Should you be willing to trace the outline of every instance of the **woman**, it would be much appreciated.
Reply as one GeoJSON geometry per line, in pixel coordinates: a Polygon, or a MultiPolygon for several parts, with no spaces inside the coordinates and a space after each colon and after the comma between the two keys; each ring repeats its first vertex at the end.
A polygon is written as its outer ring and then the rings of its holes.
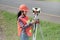
{"type": "Polygon", "coordinates": [[[28,17],[27,15],[26,17],[26,15],[28,11],[28,7],[24,4],[22,4],[21,6],[20,4],[18,15],[17,19],[18,18],[17,22],[18,26],[18,36],[20,36],[20,40],[29,40],[29,36],[32,36],[32,31],[31,33],[32,28],[31,25],[32,27],[34,23],[37,23],[37,20],[35,20],[31,22],[30,21],[28,17]]]}

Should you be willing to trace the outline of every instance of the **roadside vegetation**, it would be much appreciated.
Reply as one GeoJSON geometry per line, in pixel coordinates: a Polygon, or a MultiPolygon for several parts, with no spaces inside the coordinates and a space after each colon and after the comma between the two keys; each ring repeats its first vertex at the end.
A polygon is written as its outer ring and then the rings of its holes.
{"type": "MultiPolygon", "coordinates": [[[[6,11],[0,11],[0,26],[3,25],[2,27],[4,34],[6,38],[5,40],[21,40],[19,39],[20,37],[17,36],[17,23],[16,22],[17,22],[17,15],[13,13],[10,13],[6,11]],[[4,22],[2,23],[2,22],[4,22]]],[[[40,24],[41,25],[43,32],[44,38],[45,40],[60,40],[60,24],[56,24],[57,23],[47,22],[47,21],[41,21],[40,24]]],[[[41,35],[40,35],[40,28],[38,28],[37,40],[41,40],[41,35]]],[[[1,27],[0,27],[1,28],[1,27]]]]}

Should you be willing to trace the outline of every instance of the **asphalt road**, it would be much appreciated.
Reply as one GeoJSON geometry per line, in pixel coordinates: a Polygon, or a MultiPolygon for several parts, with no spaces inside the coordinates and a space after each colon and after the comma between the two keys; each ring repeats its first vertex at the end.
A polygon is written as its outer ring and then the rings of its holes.
{"type": "Polygon", "coordinates": [[[29,0],[31,1],[27,0],[0,0],[0,4],[3,4],[16,7],[20,7],[18,6],[23,3],[27,5],[31,10],[33,6],[34,7],[40,7],[44,13],[46,13],[58,15],[60,16],[60,2],[52,2],[40,1],[35,1],[29,0]]]}
{"type": "MultiPolygon", "coordinates": [[[[33,1],[32,0],[0,0],[0,9],[4,10],[11,11],[11,12],[18,12],[18,8],[20,4],[26,4],[29,8],[31,10],[33,7],[40,7],[41,8],[41,11],[42,11],[39,17],[40,19],[47,20],[47,21],[51,21],[51,22],[57,22],[57,23],[60,23],[60,3],[59,2],[33,1]],[[43,13],[42,12],[43,12],[43,13]]],[[[34,16],[32,15],[32,11],[29,12],[30,13],[29,16],[34,16]]]]}

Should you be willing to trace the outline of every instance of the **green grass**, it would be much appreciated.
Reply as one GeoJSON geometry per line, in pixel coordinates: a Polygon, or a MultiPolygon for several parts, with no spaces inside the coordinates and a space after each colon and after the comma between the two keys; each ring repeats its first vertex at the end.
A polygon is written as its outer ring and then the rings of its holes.
{"type": "MultiPolygon", "coordinates": [[[[5,22],[3,23],[2,23],[4,27],[3,30],[4,28],[4,32],[6,36],[6,40],[21,40],[18,38],[21,38],[17,36],[17,22],[16,24],[17,18],[16,20],[17,16],[18,15],[11,13],[10,13],[6,11],[0,11],[0,15],[3,15],[0,17],[3,17],[2,21],[1,19],[0,22],[5,22]]],[[[60,40],[60,24],[53,23],[45,21],[41,21],[40,23],[43,31],[44,39],[47,40],[60,40]]],[[[38,29],[37,40],[41,40],[40,29],[39,27],[38,29]]]]}
{"type": "MultiPolygon", "coordinates": [[[[5,26],[4,29],[5,34],[6,36],[6,40],[18,40],[19,38],[17,35],[17,27],[16,18],[16,14],[10,13],[6,11],[2,11],[1,10],[0,15],[1,13],[4,18],[3,21],[6,23],[2,25],[5,26]]],[[[2,22],[2,21],[1,20],[1,22],[2,22]]]]}

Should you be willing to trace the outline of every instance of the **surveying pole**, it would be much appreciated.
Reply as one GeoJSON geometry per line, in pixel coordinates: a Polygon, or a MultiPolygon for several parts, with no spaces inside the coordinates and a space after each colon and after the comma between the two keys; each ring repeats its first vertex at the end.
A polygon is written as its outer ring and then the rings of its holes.
{"type": "MultiPolygon", "coordinates": [[[[38,17],[41,10],[40,8],[32,8],[33,14],[34,16],[34,20],[39,20],[39,18],[38,17]]],[[[38,26],[39,28],[39,23],[36,24],[35,22],[33,29],[33,33],[32,40],[36,40],[37,32],[38,26]]],[[[43,40],[44,40],[44,38],[41,26],[40,24],[40,31],[42,39],[43,40]]]]}

